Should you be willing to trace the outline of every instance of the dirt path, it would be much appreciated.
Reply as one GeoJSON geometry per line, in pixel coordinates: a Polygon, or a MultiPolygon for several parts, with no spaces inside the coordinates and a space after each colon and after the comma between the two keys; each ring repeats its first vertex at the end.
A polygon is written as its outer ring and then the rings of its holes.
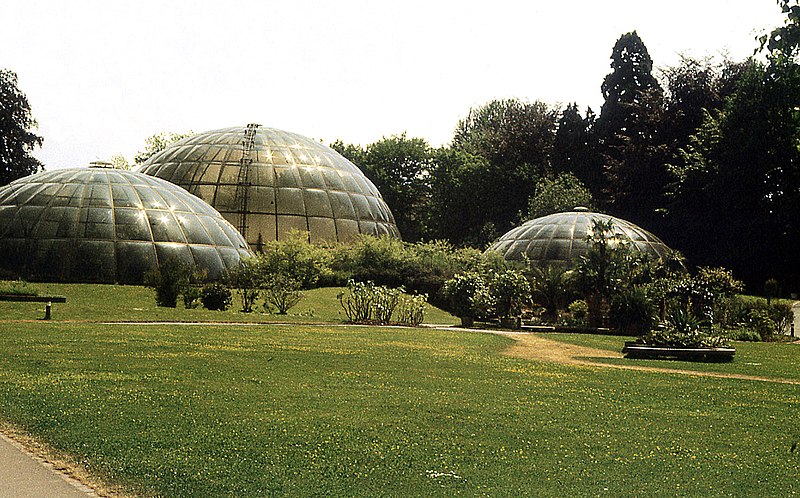
{"type": "Polygon", "coordinates": [[[623,357],[621,353],[570,344],[548,339],[540,335],[528,333],[511,333],[492,331],[486,331],[509,337],[515,340],[514,344],[504,352],[507,355],[520,358],[560,363],[572,365],[666,373],[705,377],[710,377],[800,385],[800,380],[761,377],[730,373],[706,372],[646,366],[616,364],[594,361],[600,359],[619,359],[623,357]]]}

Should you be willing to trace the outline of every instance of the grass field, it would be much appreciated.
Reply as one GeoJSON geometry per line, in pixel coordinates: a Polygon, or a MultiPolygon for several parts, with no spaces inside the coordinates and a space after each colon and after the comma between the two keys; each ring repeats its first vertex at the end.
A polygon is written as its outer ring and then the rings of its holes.
{"type": "MultiPolygon", "coordinates": [[[[155,305],[154,290],[137,286],[58,284],[37,283],[33,285],[40,295],[63,295],[67,297],[67,303],[53,305],[53,318],[57,320],[82,321],[166,321],[243,322],[342,323],[345,319],[336,296],[343,288],[324,288],[305,291],[305,297],[286,315],[264,314],[261,300],[255,313],[240,313],[241,303],[235,293],[233,306],[225,312],[205,310],[201,306],[195,309],[185,309],[180,299],[177,308],[163,308],[155,305]]],[[[30,320],[44,317],[45,303],[0,302],[0,320],[30,320]]],[[[429,305],[425,318],[425,323],[455,324],[459,319],[429,305]]]]}
{"type": "MultiPolygon", "coordinates": [[[[335,496],[556,496],[797,495],[800,451],[790,449],[799,441],[800,386],[784,384],[541,363],[502,355],[512,339],[492,335],[442,330],[311,325],[164,325],[43,322],[18,322],[0,321],[0,413],[5,420],[68,455],[99,478],[141,495],[196,496],[330,495],[335,496]]],[[[745,357],[771,366],[761,376],[792,377],[798,357],[797,345],[736,344],[745,357]]],[[[547,335],[560,340],[618,350],[619,337],[547,335]]],[[[732,363],[712,367],[739,371],[741,355],[732,363]]],[[[85,309],[77,315],[88,321],[92,313],[85,309]]]]}

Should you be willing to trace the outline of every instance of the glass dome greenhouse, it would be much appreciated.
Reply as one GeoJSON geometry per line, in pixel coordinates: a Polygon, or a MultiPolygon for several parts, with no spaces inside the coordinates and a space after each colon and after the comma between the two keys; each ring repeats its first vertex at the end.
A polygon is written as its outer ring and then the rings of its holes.
{"type": "Polygon", "coordinates": [[[141,283],[146,272],[169,260],[193,263],[206,270],[211,278],[218,278],[224,270],[237,266],[241,258],[252,254],[242,236],[208,204],[169,182],[142,174],[121,170],[91,167],[53,170],[18,179],[0,190],[0,273],[10,276],[26,276],[37,279],[76,282],[141,283]]]}
{"type": "Polygon", "coordinates": [[[374,184],[352,163],[332,149],[318,142],[297,134],[253,124],[244,127],[232,127],[205,132],[179,141],[144,162],[139,171],[173,182],[208,202],[239,230],[254,247],[260,241],[282,240],[291,230],[308,231],[311,242],[330,241],[347,241],[360,234],[400,236],[392,214],[374,184]]]}
{"type": "Polygon", "coordinates": [[[670,250],[658,237],[634,224],[622,219],[603,214],[590,212],[585,208],[575,208],[574,211],[553,214],[528,221],[503,235],[489,247],[488,251],[498,252],[507,260],[522,260],[525,256],[531,261],[541,265],[557,263],[567,264],[587,253],[589,246],[585,239],[591,228],[594,220],[610,221],[617,236],[627,241],[633,249],[659,257],[663,256],[670,250]]]}

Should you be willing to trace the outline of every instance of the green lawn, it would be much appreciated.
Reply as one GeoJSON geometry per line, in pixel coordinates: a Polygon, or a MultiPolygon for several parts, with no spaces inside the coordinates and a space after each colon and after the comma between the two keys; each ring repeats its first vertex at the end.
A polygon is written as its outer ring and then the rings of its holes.
{"type": "MultiPolygon", "coordinates": [[[[53,320],[86,321],[176,321],[241,322],[342,323],[345,319],[336,296],[343,288],[325,288],[306,291],[303,300],[285,315],[264,314],[261,300],[256,313],[240,313],[241,306],[238,296],[234,295],[234,304],[228,311],[223,312],[204,310],[201,305],[198,309],[185,309],[180,300],[177,309],[156,307],[153,289],[137,286],[33,283],[40,295],[65,295],[68,301],[63,304],[53,304],[52,313],[53,320]]],[[[45,303],[0,302],[0,320],[30,320],[44,317],[45,303]]],[[[425,318],[425,323],[456,324],[458,319],[439,309],[429,306],[425,318]]]]}
{"type": "MultiPolygon", "coordinates": [[[[797,476],[800,454],[789,450],[799,439],[800,386],[532,362],[500,355],[511,339],[483,334],[436,330],[309,325],[195,326],[76,323],[0,323],[0,412],[9,421],[73,456],[93,473],[141,494],[172,496],[355,495],[380,496],[558,496],[791,495],[800,492],[797,476]]],[[[768,344],[751,352],[766,362],[774,350],[768,344]]],[[[797,348],[774,361],[797,360],[797,348]]],[[[594,337],[575,337],[580,344],[597,343],[594,337]]]]}
{"type": "MultiPolygon", "coordinates": [[[[622,359],[597,359],[597,361],[613,364],[652,366],[676,369],[739,374],[760,377],[800,380],[800,345],[786,343],[733,342],[736,352],[734,361],[730,363],[711,363],[679,361],[622,359]]],[[[547,334],[545,337],[569,343],[583,345],[605,350],[620,352],[626,340],[631,340],[635,338],[613,336],[564,334],[547,334]]]]}

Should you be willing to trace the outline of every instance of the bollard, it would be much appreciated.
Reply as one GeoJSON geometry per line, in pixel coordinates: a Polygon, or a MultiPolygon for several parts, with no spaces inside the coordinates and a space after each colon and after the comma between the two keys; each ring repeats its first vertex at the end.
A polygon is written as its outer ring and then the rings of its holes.
{"type": "Polygon", "coordinates": [[[794,338],[795,336],[795,326],[793,322],[791,325],[791,337],[794,338]]]}
{"type": "Polygon", "coordinates": [[[46,305],[45,315],[44,320],[50,320],[51,318],[51,306],[52,304],[49,300],[46,305]]]}

